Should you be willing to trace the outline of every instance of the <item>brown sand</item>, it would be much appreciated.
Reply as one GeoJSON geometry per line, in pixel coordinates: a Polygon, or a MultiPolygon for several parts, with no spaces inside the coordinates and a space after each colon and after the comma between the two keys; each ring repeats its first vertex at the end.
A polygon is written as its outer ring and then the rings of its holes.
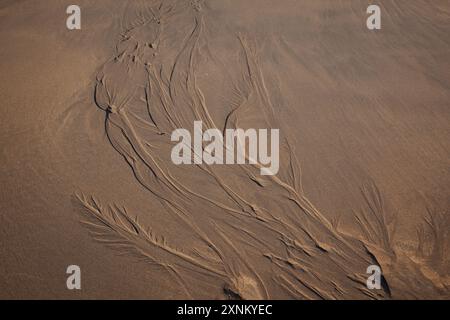
{"type": "Polygon", "coordinates": [[[365,25],[368,1],[305,0],[151,1],[80,0],[83,30],[69,31],[65,27],[67,1],[5,1],[0,2],[1,151],[0,298],[104,298],[305,299],[450,298],[450,156],[450,5],[448,1],[382,0],[382,31],[369,31],[365,25]],[[176,128],[192,128],[194,120],[201,120],[208,128],[280,128],[280,172],[275,176],[261,176],[257,166],[175,166],[170,160],[170,133],[176,128]],[[82,269],[82,291],[66,290],[66,268],[73,263],[82,269]],[[366,289],[367,266],[380,265],[384,276],[382,290],[366,289]]]}

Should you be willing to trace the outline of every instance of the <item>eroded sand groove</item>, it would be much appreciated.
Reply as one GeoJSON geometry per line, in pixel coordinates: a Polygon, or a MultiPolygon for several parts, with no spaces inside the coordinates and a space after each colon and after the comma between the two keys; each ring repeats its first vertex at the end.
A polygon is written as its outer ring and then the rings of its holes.
{"type": "Polygon", "coordinates": [[[274,90],[268,88],[259,59],[259,49],[248,34],[236,34],[236,40],[240,45],[240,74],[226,77],[234,92],[225,108],[229,108],[225,118],[214,117],[197,80],[202,63],[206,60],[219,63],[209,52],[208,23],[202,1],[142,1],[136,11],[127,12],[123,20],[123,31],[113,56],[98,75],[95,96],[96,104],[106,112],[105,129],[110,143],[129,165],[136,179],[148,192],[151,198],[161,202],[167,213],[179,222],[181,228],[189,228],[198,240],[198,247],[178,248],[171,244],[170,235],[155,235],[151,226],[140,222],[137,215],[115,205],[103,205],[93,196],[77,195],[88,212],[86,223],[97,239],[114,247],[140,256],[166,269],[181,286],[187,297],[196,298],[195,282],[185,274],[196,274],[200,282],[218,278],[222,282],[224,298],[263,299],[289,297],[297,299],[319,299],[416,297],[441,297],[449,294],[447,247],[449,240],[448,230],[439,227],[438,218],[449,219],[432,212],[427,223],[434,234],[434,242],[429,245],[423,240],[416,256],[407,255],[392,243],[395,230],[395,216],[385,211],[382,195],[373,181],[366,184],[360,189],[368,206],[355,214],[361,234],[345,234],[340,231],[338,221],[329,221],[307,198],[302,186],[300,164],[277,116],[274,90]],[[258,165],[220,166],[174,166],[170,158],[171,148],[170,133],[177,128],[191,128],[194,121],[202,121],[205,128],[281,128],[281,164],[278,176],[260,176],[258,165]],[[372,264],[380,264],[384,275],[383,290],[378,291],[366,289],[366,267],[372,264]]]}

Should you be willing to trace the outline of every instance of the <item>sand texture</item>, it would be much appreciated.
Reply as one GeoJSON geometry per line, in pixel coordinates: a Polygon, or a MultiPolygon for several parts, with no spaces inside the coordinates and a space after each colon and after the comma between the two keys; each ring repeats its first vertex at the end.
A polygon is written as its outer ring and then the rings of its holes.
{"type": "Polygon", "coordinates": [[[144,1],[78,0],[82,13],[82,30],[66,29],[68,1],[4,1],[0,1],[1,194],[0,203],[0,298],[30,298],[263,299],[450,299],[450,2],[442,0],[381,0],[382,30],[370,31],[366,26],[368,0],[302,0],[150,0],[144,1]],[[217,165],[175,165],[171,159],[171,133],[179,127],[192,131],[194,121],[202,121],[204,129],[280,129],[279,168],[277,175],[261,175],[261,164],[217,165]],[[66,289],[67,265],[79,265],[82,271],[82,291],[66,289]],[[366,287],[367,269],[371,264],[382,267],[382,288],[374,291],[366,287]]]}

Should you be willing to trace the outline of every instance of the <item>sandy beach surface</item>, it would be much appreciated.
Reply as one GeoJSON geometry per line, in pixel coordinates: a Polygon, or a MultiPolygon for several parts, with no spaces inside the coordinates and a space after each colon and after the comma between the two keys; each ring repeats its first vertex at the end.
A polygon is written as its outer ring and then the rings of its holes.
{"type": "Polygon", "coordinates": [[[149,1],[76,0],[81,10],[81,30],[69,30],[66,26],[68,1],[1,0],[0,11],[0,299],[407,299],[450,299],[450,2],[445,0],[380,0],[382,30],[370,30],[366,27],[368,0],[303,0],[167,0],[149,1]],[[171,157],[174,144],[170,134],[180,127],[192,132],[196,121],[202,121],[203,129],[279,130],[279,171],[274,175],[262,175],[260,163],[175,165],[171,157]],[[81,290],[68,290],[66,269],[73,264],[81,269],[81,290]],[[381,287],[375,290],[367,288],[367,268],[373,264],[381,269],[381,287]]]}

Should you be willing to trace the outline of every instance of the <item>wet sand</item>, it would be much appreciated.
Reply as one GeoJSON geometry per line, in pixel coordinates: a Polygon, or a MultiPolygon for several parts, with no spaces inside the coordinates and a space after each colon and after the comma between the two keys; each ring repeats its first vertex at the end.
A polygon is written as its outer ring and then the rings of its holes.
{"type": "Polygon", "coordinates": [[[450,138],[450,6],[447,1],[380,1],[383,29],[372,32],[366,28],[367,1],[230,0],[226,1],[78,1],[82,11],[82,29],[70,31],[65,26],[67,1],[3,1],[0,5],[1,149],[0,298],[244,299],[450,299],[450,138]],[[171,133],[178,128],[192,129],[194,121],[202,121],[204,129],[280,129],[280,166],[277,175],[262,175],[258,164],[228,165],[175,165],[171,159],[171,133]],[[82,291],[66,289],[66,269],[70,265],[79,265],[82,273],[82,291]],[[380,265],[383,277],[380,291],[366,288],[367,266],[380,265]]]}

